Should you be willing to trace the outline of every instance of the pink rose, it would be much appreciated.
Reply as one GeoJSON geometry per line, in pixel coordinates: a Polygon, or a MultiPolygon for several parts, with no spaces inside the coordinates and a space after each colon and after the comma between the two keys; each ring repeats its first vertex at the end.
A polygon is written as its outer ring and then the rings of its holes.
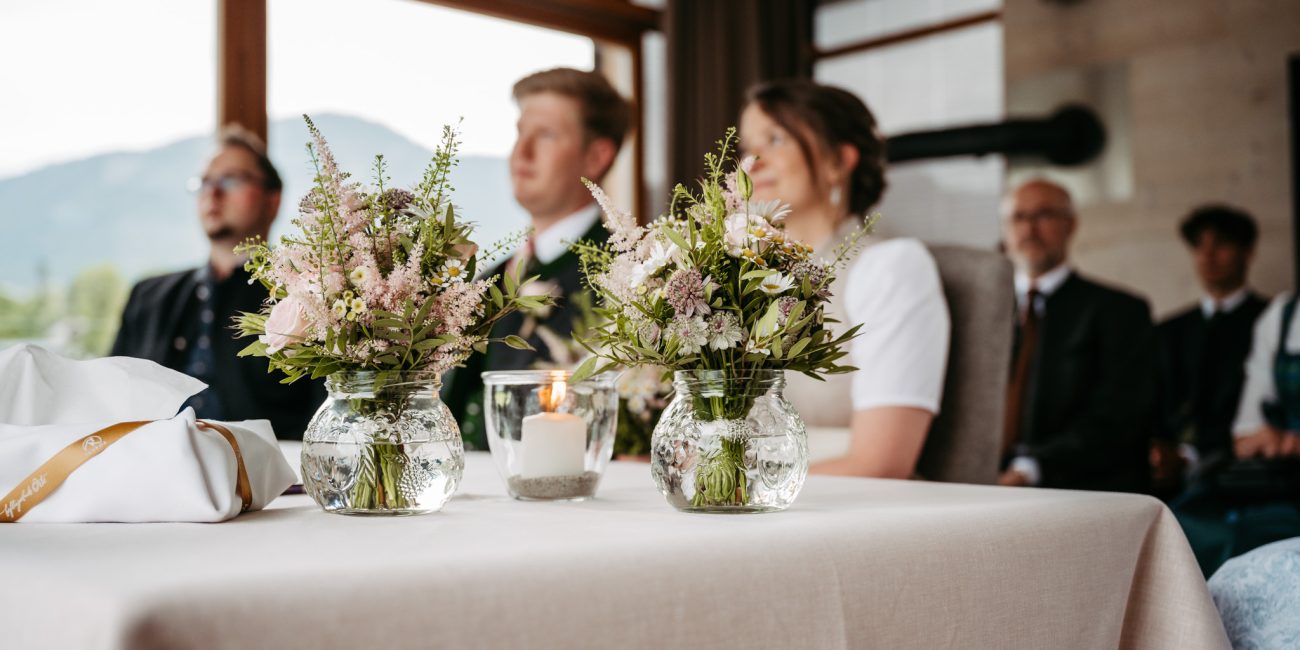
{"type": "Polygon", "coordinates": [[[456,257],[466,261],[475,256],[478,251],[478,246],[472,242],[471,242],[454,245],[453,250],[456,257]]]}
{"type": "Polygon", "coordinates": [[[309,326],[303,306],[294,296],[288,296],[275,304],[265,324],[266,333],[259,336],[259,340],[267,346],[266,353],[271,354],[279,351],[288,345],[302,339],[309,326]]]}

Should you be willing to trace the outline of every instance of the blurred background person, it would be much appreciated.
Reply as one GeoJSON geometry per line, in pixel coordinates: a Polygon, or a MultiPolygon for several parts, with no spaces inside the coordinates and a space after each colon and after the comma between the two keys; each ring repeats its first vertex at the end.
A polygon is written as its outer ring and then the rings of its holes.
{"type": "Polygon", "coordinates": [[[1153,488],[1162,496],[1171,496],[1232,460],[1232,427],[1245,379],[1244,363],[1251,349],[1252,333],[1257,319],[1269,302],[1248,288],[1247,277],[1259,232],[1254,219],[1243,211],[1223,205],[1206,205],[1196,209],[1181,223],[1180,232],[1191,253],[1194,269],[1203,292],[1200,301],[1176,313],[1158,325],[1160,376],[1161,427],[1152,447],[1153,488]]]}
{"type": "Polygon", "coordinates": [[[209,257],[205,266],[142,280],[132,289],[110,354],[148,359],[206,382],[209,387],[186,402],[199,418],[221,420],[269,419],[278,438],[300,440],[307,424],[325,396],[322,382],[303,379],[288,386],[267,371],[265,358],[236,356],[251,340],[237,340],[232,321],[242,312],[257,312],[268,293],[260,283],[252,282],[243,267],[245,259],[233,249],[249,237],[267,238],[279,207],[283,181],[267,156],[263,143],[254,135],[235,126],[222,131],[201,178],[194,180],[199,222],[209,242],[209,257]]]}
{"type": "MultiPolygon", "coordinates": [[[[852,342],[846,364],[859,367],[855,373],[828,376],[824,382],[788,372],[786,396],[810,427],[849,428],[849,449],[844,455],[812,464],[813,473],[899,478],[913,476],[929,428],[940,405],[948,351],[950,322],[936,263],[922,243],[909,237],[882,241],[867,241],[860,251],[850,255],[838,273],[826,314],[839,320],[838,329],[862,323],[861,335],[852,342]]],[[[782,200],[792,208],[785,220],[787,237],[814,246],[814,255],[830,260],[838,247],[860,226],[867,211],[880,200],[884,190],[884,142],[871,112],[861,100],[844,90],[807,81],[780,81],[754,86],[741,115],[739,129],[741,154],[757,156],[752,168],[753,201],[782,200]]]]}
{"type": "Polygon", "coordinates": [[[1077,229],[1077,216],[1069,193],[1061,186],[1046,180],[1032,180],[1016,188],[1007,198],[1002,212],[1005,248],[1014,265],[1018,318],[1006,410],[1001,485],[1142,492],[1148,488],[1148,442],[1154,418],[1155,359],[1153,326],[1146,300],[1086,279],[1071,268],[1068,259],[1070,242],[1077,229]]]}

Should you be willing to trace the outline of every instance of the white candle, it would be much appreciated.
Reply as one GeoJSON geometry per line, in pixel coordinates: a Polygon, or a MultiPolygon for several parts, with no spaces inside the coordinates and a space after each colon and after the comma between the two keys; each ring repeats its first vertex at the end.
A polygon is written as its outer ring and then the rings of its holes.
{"type": "Polygon", "coordinates": [[[581,476],[585,470],[585,456],[587,433],[585,421],[580,417],[567,413],[545,412],[527,416],[523,419],[521,436],[522,456],[521,478],[534,478],[554,476],[581,476]]]}

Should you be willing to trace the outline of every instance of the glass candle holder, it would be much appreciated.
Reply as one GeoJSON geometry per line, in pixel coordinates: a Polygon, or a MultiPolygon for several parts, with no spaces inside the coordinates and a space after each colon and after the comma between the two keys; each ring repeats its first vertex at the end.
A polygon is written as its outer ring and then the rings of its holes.
{"type": "Polygon", "coordinates": [[[487,436],[491,454],[511,496],[521,500],[582,500],[592,497],[612,455],[618,408],[615,373],[604,373],[575,384],[569,382],[571,372],[558,370],[486,371],[482,376],[485,388],[485,415],[487,436]]]}

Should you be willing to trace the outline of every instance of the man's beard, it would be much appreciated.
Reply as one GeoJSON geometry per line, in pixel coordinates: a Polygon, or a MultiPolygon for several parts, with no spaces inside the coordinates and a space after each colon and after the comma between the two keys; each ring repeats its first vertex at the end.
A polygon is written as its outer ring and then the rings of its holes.
{"type": "Polygon", "coordinates": [[[229,242],[236,237],[236,233],[234,229],[227,225],[221,225],[214,231],[209,231],[207,235],[210,242],[219,243],[229,242]]]}

